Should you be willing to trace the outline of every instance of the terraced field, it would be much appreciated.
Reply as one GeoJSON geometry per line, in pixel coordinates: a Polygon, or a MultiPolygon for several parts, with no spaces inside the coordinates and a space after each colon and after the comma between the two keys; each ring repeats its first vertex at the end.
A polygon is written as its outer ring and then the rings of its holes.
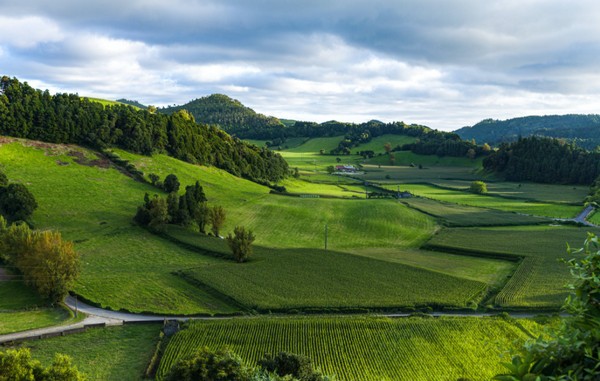
{"type": "Polygon", "coordinates": [[[405,380],[409,381],[454,380],[462,377],[475,381],[489,380],[493,375],[503,371],[499,362],[498,347],[508,349],[527,338],[528,334],[513,324],[497,318],[438,318],[434,319],[410,318],[403,319],[335,317],[318,318],[253,318],[231,321],[195,321],[172,338],[161,361],[157,379],[161,380],[176,360],[203,346],[214,348],[228,347],[240,355],[248,364],[253,365],[267,353],[285,351],[307,355],[325,374],[334,374],[342,381],[405,380]]]}

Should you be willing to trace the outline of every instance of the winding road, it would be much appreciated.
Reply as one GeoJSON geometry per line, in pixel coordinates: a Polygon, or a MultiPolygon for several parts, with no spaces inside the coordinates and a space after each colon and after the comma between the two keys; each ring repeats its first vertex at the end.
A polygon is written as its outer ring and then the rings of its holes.
{"type": "MultiPolygon", "coordinates": [[[[73,312],[83,313],[87,315],[82,321],[71,324],[49,327],[25,331],[2,335],[0,335],[0,344],[31,339],[39,339],[47,337],[60,336],[68,333],[71,331],[79,331],[90,327],[101,326],[118,326],[126,323],[153,322],[163,322],[166,320],[211,320],[238,319],[249,318],[246,316],[214,317],[202,316],[182,316],[138,314],[108,310],[92,306],[77,300],[74,296],[69,296],[65,299],[65,303],[73,312]]],[[[436,317],[487,317],[496,315],[500,312],[433,312],[426,315],[436,317]]],[[[546,312],[514,312],[509,315],[516,318],[529,318],[544,314],[555,314],[546,312]]],[[[372,316],[377,316],[395,318],[410,317],[415,313],[391,313],[389,314],[375,314],[372,316]]]]}

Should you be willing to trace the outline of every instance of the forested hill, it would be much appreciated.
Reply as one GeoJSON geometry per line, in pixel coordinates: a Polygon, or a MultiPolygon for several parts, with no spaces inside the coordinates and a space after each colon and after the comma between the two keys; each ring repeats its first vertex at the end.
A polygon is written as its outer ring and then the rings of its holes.
{"type": "Polygon", "coordinates": [[[516,142],[510,143],[502,143],[498,149],[483,160],[483,165],[486,170],[496,172],[504,176],[506,180],[515,181],[529,181],[559,184],[581,184],[590,185],[600,174],[600,153],[587,151],[583,149],[556,139],[541,137],[530,137],[520,139],[516,142]]]}
{"type": "Polygon", "coordinates": [[[60,94],[52,95],[47,91],[37,90],[26,84],[5,76],[0,79],[0,135],[5,135],[57,143],[71,143],[97,148],[115,146],[134,152],[148,155],[154,152],[164,152],[172,156],[189,162],[219,167],[237,175],[259,182],[276,181],[284,177],[288,172],[288,165],[280,155],[266,149],[247,144],[216,127],[196,123],[192,115],[183,110],[169,115],[154,113],[119,104],[105,106],[100,103],[91,101],[76,94],[60,94]]]}
{"type": "Polygon", "coordinates": [[[214,94],[209,96],[200,98],[183,105],[164,108],[159,108],[158,111],[167,114],[171,114],[183,109],[189,111],[198,122],[208,124],[215,124],[220,126],[224,130],[231,134],[241,138],[259,139],[266,135],[272,136],[284,128],[284,124],[275,117],[269,117],[257,113],[253,110],[245,106],[240,102],[222,94],[214,94]]]}
{"type": "Polygon", "coordinates": [[[454,131],[463,139],[470,140],[474,138],[478,143],[497,145],[503,142],[510,142],[518,140],[519,136],[524,137],[535,135],[564,139],[581,147],[591,150],[600,145],[600,115],[584,115],[570,114],[572,115],[534,116],[521,117],[501,121],[490,119],[484,120],[471,127],[465,127],[454,131]]]}

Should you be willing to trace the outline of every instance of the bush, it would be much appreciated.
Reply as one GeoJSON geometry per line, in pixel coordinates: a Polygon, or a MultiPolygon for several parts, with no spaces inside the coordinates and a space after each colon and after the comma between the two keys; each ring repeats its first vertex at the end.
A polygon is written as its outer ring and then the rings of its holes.
{"type": "Polygon", "coordinates": [[[191,355],[178,361],[171,369],[165,378],[166,381],[196,381],[200,380],[207,381],[241,381],[248,380],[250,376],[250,371],[243,364],[241,359],[234,353],[225,349],[217,351],[212,351],[208,348],[204,347],[191,355]]]}
{"type": "Polygon", "coordinates": [[[470,186],[470,191],[477,194],[484,194],[488,192],[486,183],[482,181],[473,181],[470,186]]]}
{"type": "Polygon", "coordinates": [[[254,241],[255,237],[252,232],[253,231],[247,230],[241,226],[236,226],[234,230],[234,235],[228,234],[227,239],[228,246],[229,246],[236,261],[241,262],[239,263],[245,262],[252,253],[252,249],[251,245],[254,241]]]}

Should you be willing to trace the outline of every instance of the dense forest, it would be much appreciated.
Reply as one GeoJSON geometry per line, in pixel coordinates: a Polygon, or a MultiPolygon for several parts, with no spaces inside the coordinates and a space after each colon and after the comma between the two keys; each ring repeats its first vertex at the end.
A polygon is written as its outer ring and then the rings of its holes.
{"type": "Polygon", "coordinates": [[[474,139],[480,143],[486,142],[493,145],[497,145],[504,142],[512,142],[517,140],[521,137],[536,136],[543,136],[563,139],[585,149],[592,150],[600,145],[600,115],[584,115],[570,114],[572,115],[534,116],[521,117],[501,121],[492,119],[487,119],[480,122],[471,127],[465,127],[454,131],[463,139],[474,139]]]}
{"type": "Polygon", "coordinates": [[[281,156],[267,149],[254,146],[232,137],[218,127],[196,123],[192,115],[184,110],[168,115],[141,110],[125,105],[115,105],[105,106],[74,94],[60,94],[52,95],[47,91],[36,90],[26,83],[4,76],[0,81],[0,134],[16,137],[59,143],[72,143],[101,149],[112,146],[147,155],[157,152],[163,152],[188,162],[219,167],[237,176],[241,176],[259,182],[277,181],[288,174],[288,165],[281,156]]]}
{"type": "Polygon", "coordinates": [[[501,144],[498,150],[484,159],[483,166],[487,170],[501,173],[509,181],[531,181],[544,183],[567,184],[581,184],[590,185],[600,174],[600,153],[590,152],[571,144],[556,139],[539,137],[520,138],[517,142],[501,144]]]}

